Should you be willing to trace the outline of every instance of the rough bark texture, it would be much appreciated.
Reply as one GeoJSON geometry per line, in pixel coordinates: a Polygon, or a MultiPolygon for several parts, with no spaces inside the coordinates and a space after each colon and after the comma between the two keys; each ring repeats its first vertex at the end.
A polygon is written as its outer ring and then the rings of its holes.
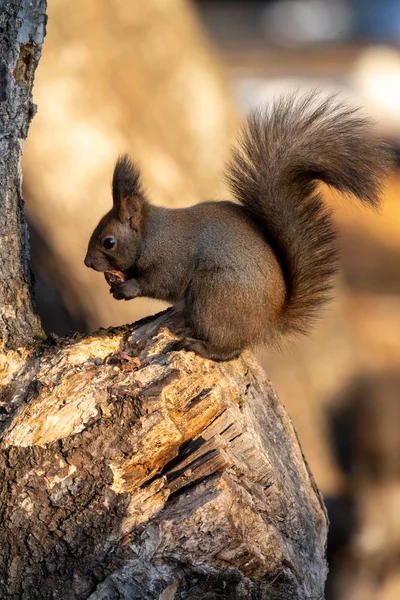
{"type": "Polygon", "coordinates": [[[325,552],[327,521],[323,504],[303,457],[292,423],[251,354],[246,352],[238,361],[216,364],[187,353],[162,353],[170,338],[167,312],[138,324],[98,333],[88,338],[55,339],[44,345],[7,387],[8,416],[2,421],[0,495],[2,521],[0,540],[0,597],[14,599],[176,599],[215,598],[322,599],[326,573],[325,552]]]}
{"type": "Polygon", "coordinates": [[[46,0],[0,0],[0,308],[0,347],[14,349],[23,346],[41,333],[40,324],[32,309],[31,287],[31,276],[29,264],[29,243],[21,189],[20,157],[31,120],[36,108],[32,101],[32,90],[34,75],[40,56],[45,31],[46,13],[46,0]]]}

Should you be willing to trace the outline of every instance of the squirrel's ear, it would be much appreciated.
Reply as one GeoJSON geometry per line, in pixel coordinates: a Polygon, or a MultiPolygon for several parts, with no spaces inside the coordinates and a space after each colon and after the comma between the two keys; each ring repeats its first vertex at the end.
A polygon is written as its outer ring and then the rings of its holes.
{"type": "Polygon", "coordinates": [[[144,196],[140,180],[140,172],[137,166],[131,160],[126,153],[118,158],[114,171],[112,183],[112,193],[114,206],[117,210],[120,221],[126,221],[140,213],[144,200],[144,196]]]}
{"type": "Polygon", "coordinates": [[[118,215],[119,220],[122,222],[130,221],[131,228],[133,229],[137,228],[137,223],[141,220],[142,208],[143,201],[139,197],[135,196],[130,196],[126,197],[121,197],[117,205],[118,215]]]}

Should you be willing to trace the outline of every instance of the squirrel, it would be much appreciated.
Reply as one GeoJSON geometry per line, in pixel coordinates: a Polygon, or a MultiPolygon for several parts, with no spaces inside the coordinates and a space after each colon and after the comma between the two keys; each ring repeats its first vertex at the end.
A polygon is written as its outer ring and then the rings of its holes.
{"type": "Polygon", "coordinates": [[[390,167],[390,155],[385,143],[374,135],[369,120],[360,115],[359,110],[337,100],[336,96],[321,98],[317,92],[300,96],[296,94],[277,100],[272,107],[253,111],[245,123],[227,170],[227,180],[234,197],[239,203],[228,201],[209,201],[185,208],[165,208],[150,204],[141,182],[140,171],[127,155],[119,156],[114,170],[112,184],[113,207],[100,221],[90,238],[85,265],[98,271],[118,270],[125,274],[127,280],[109,289],[116,300],[127,300],[141,296],[165,300],[173,304],[181,325],[180,337],[171,349],[193,351],[200,356],[217,361],[234,360],[246,347],[279,342],[283,335],[307,333],[320,308],[331,296],[338,257],[335,228],[330,212],[316,188],[318,181],[355,196],[364,204],[375,208],[379,205],[383,179],[390,167]]]}

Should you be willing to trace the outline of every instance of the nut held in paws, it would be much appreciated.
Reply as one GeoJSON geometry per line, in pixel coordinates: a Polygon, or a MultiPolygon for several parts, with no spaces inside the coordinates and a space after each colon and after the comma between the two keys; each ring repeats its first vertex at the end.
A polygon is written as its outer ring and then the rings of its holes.
{"type": "Polygon", "coordinates": [[[125,274],[120,271],[116,270],[108,270],[110,271],[105,271],[104,274],[106,280],[110,287],[113,287],[120,284],[125,282],[127,278],[125,274]]]}

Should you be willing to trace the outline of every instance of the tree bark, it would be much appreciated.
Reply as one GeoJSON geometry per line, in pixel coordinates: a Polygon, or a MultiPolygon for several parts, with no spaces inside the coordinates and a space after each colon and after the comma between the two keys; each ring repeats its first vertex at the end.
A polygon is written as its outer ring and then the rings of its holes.
{"type": "Polygon", "coordinates": [[[167,353],[166,348],[171,339],[169,311],[130,326],[100,331],[88,337],[40,338],[40,325],[32,310],[25,223],[20,192],[19,162],[20,146],[32,117],[31,88],[44,34],[45,2],[3,1],[1,46],[4,68],[2,159],[2,207],[9,220],[2,224],[1,273],[3,349],[0,353],[0,600],[201,599],[205,598],[297,600],[322,598],[326,573],[325,550],[327,522],[324,506],[303,456],[293,426],[273,390],[249,351],[236,361],[218,364],[187,353],[167,353]]]}
{"type": "Polygon", "coordinates": [[[16,349],[30,343],[35,336],[42,335],[39,321],[32,309],[31,284],[31,275],[29,263],[29,244],[28,233],[24,215],[24,207],[21,191],[21,179],[20,160],[24,142],[32,118],[36,109],[32,101],[32,89],[35,71],[40,57],[45,32],[46,14],[46,0],[0,0],[0,257],[0,348],[16,349]]]}
{"type": "Polygon", "coordinates": [[[19,390],[10,393],[9,406],[19,409],[4,422],[0,448],[2,527],[0,531],[0,587],[9,599],[111,599],[210,598],[322,599],[326,573],[325,552],[327,521],[323,503],[305,462],[292,423],[250,352],[233,362],[216,364],[187,353],[162,353],[169,341],[169,311],[136,325],[48,343],[26,365],[18,380],[19,390]]]}

